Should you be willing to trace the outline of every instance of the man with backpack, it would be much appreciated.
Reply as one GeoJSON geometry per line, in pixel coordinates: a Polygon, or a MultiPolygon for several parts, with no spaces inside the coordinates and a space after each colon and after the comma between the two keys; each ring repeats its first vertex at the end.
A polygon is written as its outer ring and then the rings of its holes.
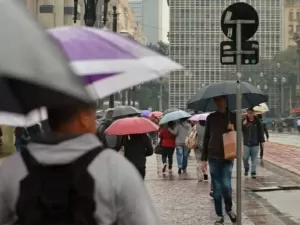
{"type": "Polygon", "coordinates": [[[141,179],[135,168],[123,157],[114,151],[103,148],[101,143],[95,135],[96,131],[96,123],[95,106],[84,103],[63,108],[48,109],[48,122],[52,132],[47,135],[38,136],[20,153],[16,153],[5,160],[0,168],[0,224],[41,225],[113,225],[117,224],[128,225],[157,225],[161,224],[153,205],[141,179]]]}

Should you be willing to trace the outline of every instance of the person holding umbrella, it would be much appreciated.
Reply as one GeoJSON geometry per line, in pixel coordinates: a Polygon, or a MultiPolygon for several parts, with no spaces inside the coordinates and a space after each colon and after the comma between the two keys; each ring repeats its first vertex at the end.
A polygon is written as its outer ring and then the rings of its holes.
{"type": "Polygon", "coordinates": [[[144,180],[146,173],[146,157],[153,155],[153,147],[150,139],[147,133],[152,132],[158,132],[158,126],[149,120],[145,118],[141,117],[131,117],[129,118],[125,118],[117,120],[110,125],[105,132],[105,134],[122,136],[121,142],[115,149],[119,151],[123,146],[124,150],[124,155],[136,168],[144,180]]]}
{"type": "Polygon", "coordinates": [[[167,166],[167,159],[168,161],[168,166],[169,172],[172,172],[173,156],[175,149],[176,145],[175,141],[175,137],[168,129],[168,128],[173,129],[175,124],[173,123],[175,122],[169,122],[167,125],[163,126],[160,130],[159,135],[162,151],[162,158],[163,168],[162,170],[163,174],[166,170],[167,166]]]}
{"type": "Polygon", "coordinates": [[[256,169],[257,161],[259,150],[259,145],[264,143],[265,141],[263,130],[263,125],[259,118],[255,116],[253,108],[249,108],[248,110],[247,108],[247,117],[243,120],[243,124],[242,128],[244,145],[244,160],[245,176],[248,176],[249,172],[249,157],[251,160],[251,176],[252,178],[256,178],[256,169]]]}
{"type": "Polygon", "coordinates": [[[203,143],[203,150],[201,158],[202,160],[202,169],[203,171],[207,170],[207,160],[209,165],[212,182],[214,200],[216,213],[218,217],[215,223],[215,225],[224,223],[224,219],[222,203],[222,196],[224,199],[225,205],[225,209],[229,217],[234,224],[236,221],[236,215],[232,209],[232,190],[231,183],[232,175],[233,161],[224,159],[223,138],[223,134],[229,132],[227,131],[233,130],[236,123],[236,115],[228,110],[226,102],[226,96],[218,96],[213,98],[214,101],[217,108],[216,112],[212,113],[207,117],[203,143]]]}
{"type": "Polygon", "coordinates": [[[191,128],[190,124],[187,122],[187,118],[181,118],[175,125],[174,129],[168,127],[168,131],[175,136],[176,149],[176,153],[178,166],[178,174],[181,174],[182,172],[186,173],[186,171],[188,164],[189,149],[186,147],[185,142],[186,138],[188,135],[191,128]]]}

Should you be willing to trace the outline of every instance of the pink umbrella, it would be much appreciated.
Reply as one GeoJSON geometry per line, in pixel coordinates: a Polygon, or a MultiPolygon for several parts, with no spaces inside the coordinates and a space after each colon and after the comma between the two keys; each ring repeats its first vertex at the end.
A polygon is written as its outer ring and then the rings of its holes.
{"type": "Polygon", "coordinates": [[[205,121],[207,117],[210,113],[201,113],[203,114],[198,114],[194,115],[187,120],[194,121],[205,121]]]}

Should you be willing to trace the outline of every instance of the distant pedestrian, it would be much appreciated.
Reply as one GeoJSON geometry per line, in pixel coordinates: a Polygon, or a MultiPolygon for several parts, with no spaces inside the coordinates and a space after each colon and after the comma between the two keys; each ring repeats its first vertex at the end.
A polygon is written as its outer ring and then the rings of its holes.
{"type": "Polygon", "coordinates": [[[183,172],[185,173],[187,168],[188,162],[188,158],[189,150],[186,146],[185,144],[185,140],[188,135],[189,131],[191,128],[191,127],[187,121],[187,119],[182,119],[175,125],[174,129],[168,128],[169,131],[175,136],[176,148],[176,152],[178,167],[178,174],[180,174],[183,172]]]}
{"type": "Polygon", "coordinates": [[[265,141],[263,130],[263,126],[260,119],[254,115],[254,110],[251,108],[247,110],[247,118],[243,120],[243,124],[242,128],[244,145],[244,154],[243,158],[244,160],[245,176],[248,176],[250,168],[249,161],[250,158],[251,160],[251,176],[252,178],[256,178],[256,168],[259,149],[259,145],[264,143],[265,141]]]}
{"type": "Polygon", "coordinates": [[[297,119],[297,129],[300,134],[300,119],[297,119]]]}
{"type": "Polygon", "coordinates": [[[224,199],[225,205],[225,209],[231,221],[234,223],[236,222],[236,215],[232,209],[232,188],[231,184],[232,176],[233,161],[224,159],[223,134],[229,131],[233,130],[236,123],[236,115],[227,109],[226,100],[226,96],[220,96],[213,98],[217,108],[216,112],[212,113],[207,117],[206,121],[206,125],[203,144],[202,163],[202,169],[207,169],[207,160],[209,165],[212,182],[213,189],[213,193],[215,208],[216,213],[218,217],[214,225],[219,225],[224,224],[224,217],[223,212],[222,199],[224,199]]]}
{"type": "Polygon", "coordinates": [[[149,137],[147,134],[134,134],[132,135],[127,135],[122,137],[121,146],[117,146],[117,150],[119,150],[123,147],[124,151],[124,155],[136,168],[140,174],[143,179],[145,179],[146,171],[146,157],[151,156],[153,153],[153,146],[149,137]]]}
{"type": "MultiPolygon", "coordinates": [[[[266,138],[265,140],[268,141],[269,139],[269,135],[266,123],[263,122],[262,116],[261,114],[257,116],[260,120],[263,128],[263,132],[266,138]]],[[[262,143],[260,143],[260,158],[263,159],[264,153],[264,144],[262,143]]]]}
{"type": "Polygon", "coordinates": [[[205,121],[199,121],[199,122],[195,124],[197,133],[197,148],[194,149],[196,160],[197,162],[196,169],[198,180],[199,181],[206,181],[208,180],[207,169],[203,170],[202,171],[201,164],[201,157],[203,150],[203,142],[205,130],[205,121]]]}
{"type": "Polygon", "coordinates": [[[30,139],[29,133],[25,127],[16,127],[14,132],[15,134],[15,147],[17,152],[21,152],[22,149],[26,147],[30,139]]]}
{"type": "Polygon", "coordinates": [[[166,171],[167,165],[170,173],[172,170],[173,161],[173,157],[176,145],[175,142],[175,136],[169,132],[168,127],[173,128],[174,124],[173,122],[169,122],[167,126],[162,128],[161,129],[159,133],[160,143],[162,150],[162,159],[163,167],[162,171],[163,173],[166,171]]]}

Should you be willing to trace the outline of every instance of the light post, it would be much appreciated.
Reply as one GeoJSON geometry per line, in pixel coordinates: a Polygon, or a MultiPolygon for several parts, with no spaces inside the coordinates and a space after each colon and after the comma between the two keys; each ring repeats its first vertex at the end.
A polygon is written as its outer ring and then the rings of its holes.
{"type": "Polygon", "coordinates": [[[283,77],[281,79],[281,85],[280,83],[281,87],[281,92],[280,90],[281,98],[281,116],[283,116],[284,112],[284,84],[286,83],[286,79],[287,78],[283,77]]]}
{"type": "Polygon", "coordinates": [[[274,77],[273,82],[274,80],[274,88],[272,89],[274,89],[273,93],[274,99],[274,107],[275,105],[274,112],[276,117],[277,115],[277,99],[276,90],[276,86],[278,81],[277,77],[274,77]]]}

